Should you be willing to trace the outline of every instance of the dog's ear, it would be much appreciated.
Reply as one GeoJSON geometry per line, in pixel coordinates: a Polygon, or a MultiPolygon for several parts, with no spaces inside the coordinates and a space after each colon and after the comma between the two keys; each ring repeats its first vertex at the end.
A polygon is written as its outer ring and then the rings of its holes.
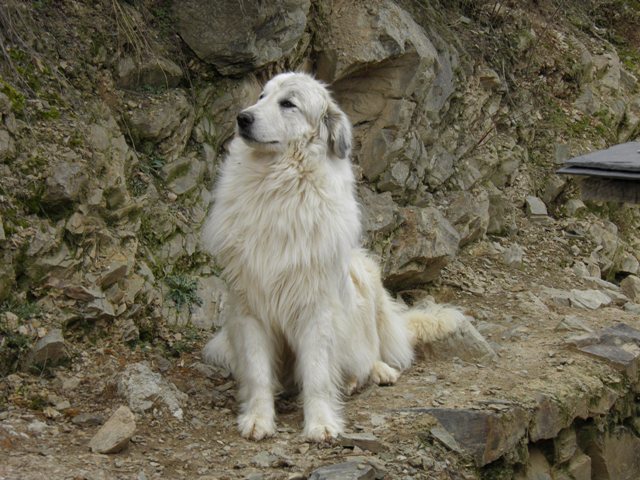
{"type": "Polygon", "coordinates": [[[352,138],[351,125],[347,117],[333,101],[330,101],[324,120],[326,126],[328,131],[328,144],[331,153],[339,158],[346,158],[350,152],[352,144],[352,138]]]}

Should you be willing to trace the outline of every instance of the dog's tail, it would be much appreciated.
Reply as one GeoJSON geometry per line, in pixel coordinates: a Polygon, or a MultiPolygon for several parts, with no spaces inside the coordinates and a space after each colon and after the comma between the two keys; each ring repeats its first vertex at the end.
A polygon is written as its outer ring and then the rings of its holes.
{"type": "Polygon", "coordinates": [[[403,370],[409,367],[414,357],[415,347],[439,340],[452,335],[462,327],[467,321],[463,313],[457,309],[452,307],[430,303],[420,307],[409,309],[396,301],[380,286],[378,293],[378,313],[377,324],[380,341],[380,351],[383,361],[394,367],[403,370]]]}
{"type": "Polygon", "coordinates": [[[447,337],[459,330],[466,321],[464,314],[459,310],[453,307],[429,302],[425,306],[406,310],[404,316],[408,328],[412,335],[412,344],[415,348],[416,345],[428,343],[447,337]]]}

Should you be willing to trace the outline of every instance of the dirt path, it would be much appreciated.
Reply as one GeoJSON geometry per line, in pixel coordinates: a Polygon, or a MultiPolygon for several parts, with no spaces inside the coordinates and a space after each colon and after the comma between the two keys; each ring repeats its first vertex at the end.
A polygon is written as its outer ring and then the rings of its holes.
{"type": "Polygon", "coordinates": [[[640,329],[640,318],[616,304],[594,310],[558,305],[544,288],[568,289],[594,289],[592,280],[578,278],[569,268],[572,259],[587,255],[594,246],[584,238],[567,236],[565,221],[546,225],[525,223],[516,238],[477,242],[447,268],[439,285],[429,292],[439,300],[458,304],[475,317],[475,324],[497,352],[497,362],[485,365],[453,358],[435,360],[422,358],[393,387],[369,387],[344,402],[349,432],[372,433],[377,439],[373,452],[357,447],[308,444],[301,436],[301,410],[294,400],[278,401],[278,435],[255,444],[239,437],[235,428],[234,382],[216,370],[203,367],[197,354],[207,335],[197,341],[193,352],[169,359],[138,349],[134,351],[106,336],[93,345],[79,344],[70,366],[57,368],[52,378],[19,373],[0,380],[9,401],[0,413],[0,479],[149,479],[198,478],[205,479],[268,478],[301,479],[320,466],[350,460],[373,462],[389,478],[477,478],[477,470],[470,455],[454,453],[430,433],[436,424],[433,417],[424,413],[425,408],[489,409],[498,413],[513,404],[531,410],[537,395],[592,391],[622,381],[621,375],[604,363],[567,347],[564,338],[574,333],[556,329],[562,319],[572,314],[593,330],[622,322],[640,329]],[[159,407],[137,417],[137,430],[128,448],[117,455],[90,454],[87,444],[99,427],[95,424],[126,402],[116,394],[115,379],[125,366],[144,359],[188,396],[181,422],[159,407]],[[500,250],[518,241],[524,252],[521,266],[507,266],[501,259],[500,250]],[[78,424],[78,414],[89,414],[88,424],[78,424]]]}

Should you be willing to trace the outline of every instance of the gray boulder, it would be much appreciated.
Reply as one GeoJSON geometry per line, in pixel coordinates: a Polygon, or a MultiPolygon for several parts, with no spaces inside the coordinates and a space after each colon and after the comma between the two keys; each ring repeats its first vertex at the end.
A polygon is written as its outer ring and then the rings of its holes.
{"type": "Polygon", "coordinates": [[[640,278],[634,275],[628,275],[620,284],[620,286],[625,295],[630,299],[635,302],[640,302],[640,278]]]}
{"type": "Polygon", "coordinates": [[[168,186],[168,188],[178,196],[190,193],[201,184],[206,168],[204,162],[192,157],[184,157],[165,165],[162,170],[162,175],[168,186]]]}
{"type": "Polygon", "coordinates": [[[235,0],[219,0],[215,1],[195,0],[186,0],[175,3],[174,12],[179,34],[200,59],[213,65],[223,75],[237,75],[251,71],[278,60],[293,50],[303,35],[310,6],[310,0],[276,0],[269,2],[239,2],[235,0]]]}
{"type": "Polygon", "coordinates": [[[45,210],[61,206],[66,206],[79,200],[82,193],[88,182],[87,167],[72,155],[66,159],[52,166],[50,175],[46,178],[45,188],[42,199],[42,205],[45,210]]]}
{"type": "Polygon", "coordinates": [[[483,237],[487,231],[490,218],[489,215],[489,197],[486,191],[481,190],[477,193],[460,191],[452,193],[449,198],[450,202],[446,212],[446,216],[456,229],[460,235],[460,246],[461,246],[483,237]]]}
{"type": "Polygon", "coordinates": [[[407,288],[422,284],[436,279],[440,271],[457,253],[460,237],[455,229],[438,209],[431,207],[423,208],[407,207],[400,210],[401,224],[392,240],[386,247],[383,255],[386,260],[383,266],[383,273],[386,285],[391,289],[407,288]]]}
{"type": "Polygon", "coordinates": [[[125,406],[120,406],[109,419],[98,431],[88,444],[92,452],[105,454],[116,453],[124,449],[128,444],[136,429],[135,417],[131,410],[125,406]]]}
{"type": "Polygon", "coordinates": [[[384,0],[377,3],[373,10],[365,3],[344,1],[335,3],[316,45],[318,52],[317,74],[323,80],[332,83],[332,90],[340,104],[356,127],[354,133],[361,147],[355,156],[366,178],[370,181],[381,180],[377,188],[394,193],[415,189],[426,173],[427,154],[416,128],[417,107],[427,101],[428,93],[437,77],[438,52],[420,25],[405,11],[392,1],[384,0]],[[399,161],[403,166],[397,167],[399,161]]]}
{"type": "Polygon", "coordinates": [[[119,376],[117,385],[119,393],[127,398],[130,408],[135,412],[143,413],[158,404],[164,404],[175,418],[182,420],[183,416],[182,404],[186,401],[187,396],[159,374],[152,371],[146,363],[142,362],[129,365],[119,376]]]}
{"type": "Polygon", "coordinates": [[[42,367],[49,367],[54,366],[69,358],[69,356],[61,329],[53,329],[36,343],[27,359],[27,364],[42,367]]]}
{"type": "Polygon", "coordinates": [[[159,144],[157,149],[169,160],[173,160],[182,152],[191,133],[195,117],[193,109],[185,93],[180,90],[173,90],[166,93],[147,100],[138,108],[131,109],[125,116],[126,121],[134,141],[141,143],[146,141],[159,144]]]}
{"type": "Polygon", "coordinates": [[[182,69],[172,61],[162,57],[155,56],[140,60],[130,55],[119,60],[116,67],[116,83],[119,88],[137,88],[141,87],[154,88],[172,88],[177,86],[182,79],[183,75],[182,69]]]}
{"type": "Polygon", "coordinates": [[[359,195],[362,206],[362,223],[365,239],[365,243],[370,247],[376,242],[387,238],[391,232],[395,229],[398,224],[399,207],[393,200],[389,192],[378,194],[365,187],[361,187],[359,191],[359,195]]]}
{"type": "Polygon", "coordinates": [[[525,206],[526,212],[530,217],[545,216],[547,215],[547,209],[545,204],[540,198],[533,196],[527,196],[525,199],[525,206]]]}

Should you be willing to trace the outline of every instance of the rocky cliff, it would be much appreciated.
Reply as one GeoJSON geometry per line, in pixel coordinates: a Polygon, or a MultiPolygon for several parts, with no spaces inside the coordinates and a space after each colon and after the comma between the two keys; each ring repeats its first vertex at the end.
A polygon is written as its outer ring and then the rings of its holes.
{"type": "MultiPolygon", "coordinates": [[[[226,294],[215,263],[199,249],[198,234],[210,202],[209,191],[234,128],[236,112],[256,100],[262,82],[281,70],[306,70],[326,82],[354,125],[355,145],[353,156],[358,175],[366,244],[381,258],[386,285],[409,301],[423,297],[426,288],[442,300],[454,300],[456,289],[482,295],[494,267],[477,263],[479,256],[497,258],[520,273],[505,273],[523,283],[553,264],[560,276],[607,279],[630,303],[639,302],[640,212],[630,204],[582,203],[575,181],[553,174],[559,163],[571,156],[637,138],[640,134],[640,6],[637,1],[612,0],[566,1],[275,0],[271,2],[182,0],[0,1],[0,373],[7,374],[35,366],[32,347],[50,332],[61,328],[68,347],[78,355],[93,342],[110,341],[139,355],[158,350],[178,356],[219,322],[226,294]],[[540,270],[528,271],[522,255],[538,258],[540,270]],[[465,264],[468,258],[481,273],[471,274],[465,264]],[[544,245],[562,241],[564,250],[544,245]]],[[[9,386],[0,406],[11,398],[9,386]]]]}

